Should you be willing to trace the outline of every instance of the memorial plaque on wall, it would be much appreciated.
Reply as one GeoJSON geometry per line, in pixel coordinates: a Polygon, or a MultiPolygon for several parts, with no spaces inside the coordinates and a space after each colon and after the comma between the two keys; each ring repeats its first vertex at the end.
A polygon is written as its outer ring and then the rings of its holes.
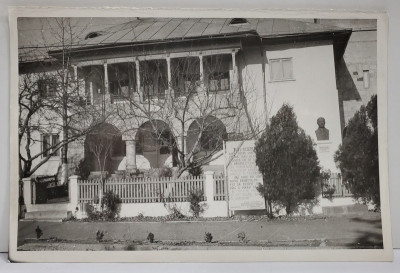
{"type": "Polygon", "coordinates": [[[226,142],[225,158],[226,162],[226,169],[228,182],[229,196],[229,210],[254,210],[265,209],[265,203],[263,198],[259,193],[256,188],[260,183],[263,183],[262,176],[255,162],[256,157],[254,149],[255,145],[255,140],[248,140],[244,141],[230,141],[226,142]]]}

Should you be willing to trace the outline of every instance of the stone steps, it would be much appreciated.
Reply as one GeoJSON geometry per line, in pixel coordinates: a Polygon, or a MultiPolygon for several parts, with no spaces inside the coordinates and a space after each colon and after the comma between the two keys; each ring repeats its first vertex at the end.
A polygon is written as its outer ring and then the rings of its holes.
{"type": "Polygon", "coordinates": [[[61,221],[64,219],[69,219],[73,216],[71,211],[52,210],[54,211],[35,211],[27,212],[25,215],[25,220],[29,220],[48,221],[61,221]]]}

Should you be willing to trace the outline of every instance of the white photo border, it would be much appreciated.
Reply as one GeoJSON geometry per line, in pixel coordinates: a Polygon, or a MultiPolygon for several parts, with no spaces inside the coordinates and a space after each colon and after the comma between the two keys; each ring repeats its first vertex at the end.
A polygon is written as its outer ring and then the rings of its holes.
{"type": "Polygon", "coordinates": [[[10,42],[10,169],[10,219],[9,260],[17,262],[246,262],[269,261],[392,261],[393,256],[391,233],[389,196],[388,161],[387,86],[387,60],[388,18],[385,12],[370,12],[341,10],[283,9],[256,9],[252,10],[236,9],[175,9],[116,7],[93,8],[47,7],[9,7],[10,42]],[[18,38],[17,21],[18,17],[152,17],[229,18],[239,17],[254,18],[314,18],[345,19],[377,19],[377,78],[379,141],[379,156],[381,211],[383,242],[383,249],[314,249],[290,250],[234,250],[152,251],[98,251],[94,252],[78,251],[17,251],[18,215],[18,182],[18,149],[18,93],[13,91],[18,89],[18,38]]]}

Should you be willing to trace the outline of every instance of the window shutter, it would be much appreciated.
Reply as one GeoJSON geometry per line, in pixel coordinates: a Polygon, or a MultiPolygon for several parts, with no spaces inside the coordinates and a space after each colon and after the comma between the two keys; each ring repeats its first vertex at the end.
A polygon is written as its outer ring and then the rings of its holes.
{"type": "Polygon", "coordinates": [[[282,80],[283,78],[283,73],[281,65],[280,60],[271,60],[271,80],[282,80]]]}
{"type": "Polygon", "coordinates": [[[293,79],[292,63],[292,59],[283,59],[282,62],[283,74],[283,78],[286,79],[293,79]]]}

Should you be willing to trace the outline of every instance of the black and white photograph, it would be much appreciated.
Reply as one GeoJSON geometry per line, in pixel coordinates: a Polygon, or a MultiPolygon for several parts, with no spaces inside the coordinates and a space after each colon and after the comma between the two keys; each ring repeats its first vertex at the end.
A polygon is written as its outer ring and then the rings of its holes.
{"type": "MultiPolygon", "coordinates": [[[[122,16],[54,16],[43,11],[40,16],[17,16],[15,30],[16,71],[14,88],[10,91],[15,97],[11,124],[17,128],[10,136],[17,150],[12,158],[11,202],[15,239],[10,241],[17,261],[25,261],[22,255],[36,253],[37,261],[51,258],[47,253],[58,255],[66,251],[88,255],[106,252],[111,258],[114,252],[130,255],[144,252],[147,258],[131,261],[150,261],[153,255],[175,255],[175,261],[186,261],[181,254],[207,253],[212,256],[227,253],[237,258],[258,250],[256,260],[265,260],[274,251],[303,253],[311,261],[314,255],[328,251],[348,253],[369,253],[371,260],[380,259],[391,250],[390,232],[385,234],[383,225],[390,225],[388,206],[382,204],[387,196],[386,108],[385,71],[380,71],[378,47],[379,18],[358,16],[341,18],[318,17],[246,16],[197,16],[194,11],[170,16],[158,16],[144,12],[122,16]]],[[[354,256],[347,254],[340,259],[351,260],[354,256]]],[[[323,259],[334,259],[325,254],[323,259]]]]}

